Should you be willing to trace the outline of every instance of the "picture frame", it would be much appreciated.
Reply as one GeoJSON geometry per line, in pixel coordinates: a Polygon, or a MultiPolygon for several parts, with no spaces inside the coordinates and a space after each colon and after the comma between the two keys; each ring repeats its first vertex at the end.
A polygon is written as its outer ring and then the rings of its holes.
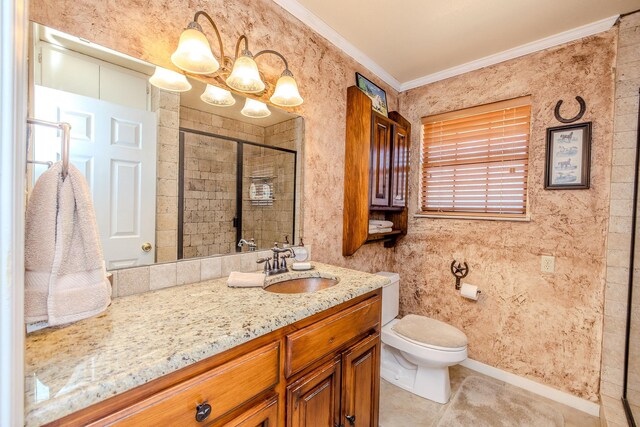
{"type": "Polygon", "coordinates": [[[590,189],[590,167],[592,128],[592,121],[583,123],[547,128],[547,134],[545,172],[545,189],[551,190],[558,189],[590,189]]]}
{"type": "Polygon", "coordinates": [[[368,96],[372,101],[372,106],[374,110],[388,118],[388,107],[386,93],[384,90],[376,85],[368,79],[356,71],[356,86],[368,96]]]}

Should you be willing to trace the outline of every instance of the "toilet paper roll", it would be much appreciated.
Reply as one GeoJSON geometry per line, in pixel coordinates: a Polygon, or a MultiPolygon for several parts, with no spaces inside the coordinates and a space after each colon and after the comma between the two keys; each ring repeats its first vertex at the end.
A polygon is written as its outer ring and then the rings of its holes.
{"type": "Polygon", "coordinates": [[[477,300],[478,298],[479,291],[477,286],[465,283],[462,283],[461,289],[460,292],[462,297],[473,300],[477,300]]]}

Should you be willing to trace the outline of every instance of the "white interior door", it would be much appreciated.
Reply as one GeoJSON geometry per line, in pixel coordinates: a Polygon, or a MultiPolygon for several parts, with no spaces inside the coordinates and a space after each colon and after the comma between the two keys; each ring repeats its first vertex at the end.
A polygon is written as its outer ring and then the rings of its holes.
{"type": "MultiPolygon", "coordinates": [[[[101,100],[36,85],[34,99],[36,119],[67,122],[71,124],[70,162],[84,173],[92,193],[107,269],[119,268],[151,264],[155,259],[156,114],[152,112],[123,106],[101,100]],[[150,243],[152,249],[146,253],[142,248],[145,243],[150,243]]],[[[59,131],[36,126],[34,130],[34,159],[44,161],[60,160],[60,140],[59,131]]],[[[38,166],[33,169],[35,181],[47,166],[38,166]]]]}

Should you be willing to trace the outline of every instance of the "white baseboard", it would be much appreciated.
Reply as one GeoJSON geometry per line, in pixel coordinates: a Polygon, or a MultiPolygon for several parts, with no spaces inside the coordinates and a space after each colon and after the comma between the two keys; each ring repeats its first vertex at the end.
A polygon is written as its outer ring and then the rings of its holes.
{"type": "Polygon", "coordinates": [[[494,378],[552,400],[576,409],[596,417],[600,416],[600,405],[559,390],[511,373],[471,359],[467,359],[460,364],[467,368],[488,376],[494,378]]]}

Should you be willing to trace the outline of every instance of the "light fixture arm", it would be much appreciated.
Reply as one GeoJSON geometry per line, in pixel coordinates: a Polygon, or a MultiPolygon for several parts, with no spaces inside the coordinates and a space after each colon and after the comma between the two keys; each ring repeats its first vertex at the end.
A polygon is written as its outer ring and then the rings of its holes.
{"type": "Polygon", "coordinates": [[[243,54],[246,54],[250,56],[251,54],[248,47],[248,39],[244,34],[239,37],[239,38],[236,44],[235,54],[235,58],[236,60],[239,56],[240,52],[240,45],[243,40],[244,42],[244,48],[242,51],[243,54]]]}
{"type": "Polygon", "coordinates": [[[209,21],[215,32],[219,46],[221,62],[222,61],[224,62],[225,55],[224,57],[224,50],[222,40],[218,29],[211,16],[207,12],[203,11],[198,11],[195,15],[193,20],[188,26],[188,28],[194,28],[202,32],[203,32],[202,28],[197,21],[200,16],[203,16],[209,21]]]}
{"type": "Polygon", "coordinates": [[[272,54],[279,57],[284,63],[285,67],[285,69],[284,73],[288,73],[288,74],[292,75],[289,69],[288,62],[284,56],[278,52],[274,50],[266,49],[268,50],[263,50],[254,55],[254,59],[263,54],[272,54]]]}

